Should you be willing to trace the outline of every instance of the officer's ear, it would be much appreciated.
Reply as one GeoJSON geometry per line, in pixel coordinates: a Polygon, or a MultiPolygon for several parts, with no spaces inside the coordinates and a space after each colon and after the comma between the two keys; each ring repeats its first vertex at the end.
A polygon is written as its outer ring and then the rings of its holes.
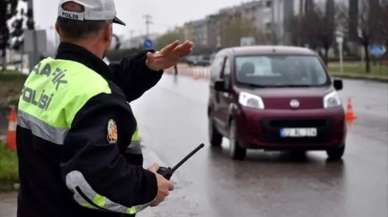
{"type": "Polygon", "coordinates": [[[110,48],[111,41],[112,43],[113,31],[113,27],[112,23],[107,23],[104,28],[103,33],[103,37],[104,41],[108,43],[110,48]]]}
{"type": "Polygon", "coordinates": [[[57,22],[55,25],[55,29],[59,36],[62,37],[62,33],[60,28],[57,22]]]}

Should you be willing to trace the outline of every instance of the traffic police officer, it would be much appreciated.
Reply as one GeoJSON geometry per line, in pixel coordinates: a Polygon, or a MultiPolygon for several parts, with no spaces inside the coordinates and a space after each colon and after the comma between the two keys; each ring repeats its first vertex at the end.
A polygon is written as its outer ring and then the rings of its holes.
{"type": "Polygon", "coordinates": [[[17,139],[21,185],[18,201],[18,217],[87,217],[133,215],[148,205],[155,206],[164,200],[172,189],[172,183],[156,173],[158,164],[147,170],[142,167],[141,162],[134,162],[126,152],[137,126],[130,107],[128,103],[138,98],[160,80],[163,69],[173,66],[184,56],[192,51],[192,42],[174,42],[156,53],[144,52],[133,58],[126,58],[118,65],[107,66],[102,60],[111,44],[112,36],[112,23],[124,24],[117,17],[113,0],[60,0],[58,16],[56,27],[61,39],[56,58],[46,58],[36,65],[26,81],[19,101],[17,139]]]}

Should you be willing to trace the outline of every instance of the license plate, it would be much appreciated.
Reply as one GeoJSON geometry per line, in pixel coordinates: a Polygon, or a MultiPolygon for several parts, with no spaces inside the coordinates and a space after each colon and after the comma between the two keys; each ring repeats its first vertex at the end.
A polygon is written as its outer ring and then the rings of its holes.
{"type": "Polygon", "coordinates": [[[280,130],[280,136],[283,138],[295,138],[312,137],[316,137],[318,136],[318,132],[317,128],[284,128],[280,130]]]}

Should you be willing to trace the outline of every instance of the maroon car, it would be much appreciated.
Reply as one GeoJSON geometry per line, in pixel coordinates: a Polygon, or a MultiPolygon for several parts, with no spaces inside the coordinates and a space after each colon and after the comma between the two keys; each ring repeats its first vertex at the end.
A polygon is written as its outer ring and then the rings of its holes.
{"type": "Polygon", "coordinates": [[[300,153],[310,150],[322,150],[326,151],[330,159],[337,160],[342,158],[345,148],[346,126],[343,106],[337,91],[343,88],[342,80],[331,80],[319,56],[309,49],[294,47],[266,46],[244,47],[224,49],[217,54],[211,68],[210,94],[208,107],[210,143],[214,146],[220,146],[223,137],[229,138],[230,144],[230,154],[233,159],[244,159],[246,155],[246,149],[290,150],[300,153]]]}

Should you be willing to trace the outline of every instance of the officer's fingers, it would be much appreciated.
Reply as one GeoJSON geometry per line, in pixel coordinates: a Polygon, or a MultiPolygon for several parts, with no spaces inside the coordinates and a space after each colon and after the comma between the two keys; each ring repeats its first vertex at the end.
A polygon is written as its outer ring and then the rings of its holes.
{"type": "Polygon", "coordinates": [[[152,172],[157,173],[158,169],[159,171],[160,166],[156,163],[155,163],[150,167],[147,169],[152,172]]]}
{"type": "Polygon", "coordinates": [[[154,58],[155,58],[153,53],[149,52],[147,52],[146,57],[146,63],[149,64],[153,62],[154,62],[154,58]]]}
{"type": "Polygon", "coordinates": [[[186,40],[188,41],[186,41],[175,48],[175,50],[187,49],[191,49],[193,46],[193,42],[186,40]]]}
{"type": "Polygon", "coordinates": [[[174,186],[172,182],[170,180],[169,184],[168,188],[169,186],[169,191],[173,191],[174,190],[174,186]]]}
{"type": "Polygon", "coordinates": [[[147,61],[150,62],[154,62],[155,60],[160,54],[159,52],[151,53],[153,52],[147,52],[146,57],[147,57],[147,61]]]}
{"type": "Polygon", "coordinates": [[[175,49],[178,45],[179,47],[180,42],[181,41],[177,40],[172,43],[168,45],[163,48],[162,48],[160,52],[164,54],[164,53],[168,53],[175,49]]]}
{"type": "Polygon", "coordinates": [[[192,54],[192,48],[185,48],[187,49],[183,49],[178,53],[180,54],[178,54],[180,58],[181,58],[190,54],[191,52],[192,54]]]}
{"type": "Polygon", "coordinates": [[[191,53],[193,48],[193,43],[189,41],[186,41],[186,42],[182,44],[177,47],[176,47],[174,51],[177,56],[182,57],[187,55],[191,53]]]}

